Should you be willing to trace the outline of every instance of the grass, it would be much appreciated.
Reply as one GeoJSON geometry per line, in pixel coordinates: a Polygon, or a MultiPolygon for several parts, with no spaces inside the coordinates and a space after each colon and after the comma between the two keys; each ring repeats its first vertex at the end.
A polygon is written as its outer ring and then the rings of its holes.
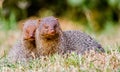
{"type": "MultiPolygon", "coordinates": [[[[6,56],[8,52],[10,49],[19,38],[21,33],[20,30],[17,29],[13,30],[7,30],[9,31],[4,30],[0,30],[0,64],[0,72],[120,72],[120,31],[119,27],[114,30],[113,33],[108,32],[110,33],[105,32],[99,35],[93,34],[92,37],[94,36],[103,46],[104,47],[106,52],[104,53],[99,53],[101,54],[96,53],[93,51],[92,50],[90,54],[86,53],[85,55],[81,56],[82,55],[77,55],[74,53],[67,55],[63,56],[55,54],[55,55],[48,57],[41,57],[41,59],[30,60],[29,62],[25,63],[20,62],[16,63],[9,63],[6,58],[6,56]]],[[[71,23],[67,22],[70,24],[65,25],[64,23],[62,27],[68,27],[69,25],[71,29],[79,29],[79,27],[72,26],[72,23],[70,22],[71,23]]],[[[68,29],[62,28],[65,30],[69,30],[69,27],[68,29]]],[[[64,20],[63,23],[65,22],[66,23],[64,20]]]]}
{"type": "Polygon", "coordinates": [[[85,71],[90,72],[95,72],[93,71],[100,72],[110,72],[114,71],[116,72],[120,71],[120,55],[116,52],[112,52],[109,54],[105,53],[107,54],[96,54],[93,52],[92,51],[89,55],[87,54],[83,56],[78,55],[74,54],[75,53],[69,55],[67,58],[56,54],[53,56],[47,57],[43,57],[40,59],[38,59],[32,60],[25,64],[26,63],[10,63],[5,60],[6,59],[1,59],[0,62],[0,71],[7,72],[14,72],[12,71],[18,72],[22,72],[20,71],[24,72],[28,71],[29,72],[29,71],[34,72],[87,72],[85,71]]]}

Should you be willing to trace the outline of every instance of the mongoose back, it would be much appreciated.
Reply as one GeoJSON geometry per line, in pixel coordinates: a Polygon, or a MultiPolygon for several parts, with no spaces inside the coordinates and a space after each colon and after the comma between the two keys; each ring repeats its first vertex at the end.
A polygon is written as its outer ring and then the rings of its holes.
{"type": "Polygon", "coordinates": [[[14,62],[17,61],[25,61],[29,59],[30,58],[36,57],[35,56],[36,50],[35,37],[35,33],[37,26],[36,28],[38,21],[39,20],[28,20],[24,23],[22,35],[19,41],[15,44],[11,50],[8,55],[8,58],[10,58],[10,60],[14,62]]]}
{"type": "Polygon", "coordinates": [[[70,52],[74,52],[73,51],[77,53],[78,54],[84,54],[86,50],[87,51],[94,50],[98,52],[105,52],[101,45],[97,42],[90,36],[85,33],[84,33],[80,31],[76,31],[78,30],[74,31],[66,31],[62,32],[64,33],[64,39],[65,37],[67,48],[66,46],[66,51],[70,52]]]}
{"type": "Polygon", "coordinates": [[[56,53],[56,52],[61,53],[72,52],[70,51],[75,52],[78,54],[82,54],[86,51],[93,50],[97,51],[104,52],[104,50],[101,45],[96,42],[95,40],[85,33],[84,33],[80,31],[62,31],[61,29],[58,21],[57,18],[50,16],[51,17],[46,17],[41,20],[40,23],[40,24],[36,31],[36,42],[37,48],[39,52],[40,55],[48,55],[56,53]]]}

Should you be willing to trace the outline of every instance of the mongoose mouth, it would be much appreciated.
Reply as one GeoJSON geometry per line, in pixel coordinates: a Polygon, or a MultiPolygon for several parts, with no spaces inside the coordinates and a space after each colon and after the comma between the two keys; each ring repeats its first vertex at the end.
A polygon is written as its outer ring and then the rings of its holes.
{"type": "Polygon", "coordinates": [[[52,40],[58,38],[59,36],[59,34],[45,34],[41,35],[41,37],[48,40],[52,40]]]}
{"type": "Polygon", "coordinates": [[[24,38],[24,40],[32,41],[35,40],[35,37],[30,37],[32,38],[24,38]]]}

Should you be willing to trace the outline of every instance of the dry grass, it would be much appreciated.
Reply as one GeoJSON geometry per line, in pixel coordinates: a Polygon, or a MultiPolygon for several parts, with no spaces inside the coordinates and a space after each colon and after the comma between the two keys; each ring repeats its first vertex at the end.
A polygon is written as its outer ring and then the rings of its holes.
{"type": "MultiPolygon", "coordinates": [[[[0,64],[0,72],[84,72],[82,71],[89,72],[119,72],[120,70],[120,33],[120,29],[116,29],[114,34],[102,34],[98,36],[96,35],[93,36],[102,44],[106,51],[106,53],[102,54],[104,53],[99,54],[94,52],[95,51],[91,51],[91,53],[86,53],[85,55],[81,56],[82,55],[77,55],[73,53],[69,55],[65,56],[61,56],[56,54],[52,56],[48,57],[41,57],[41,59],[32,60],[25,64],[26,63],[17,63],[13,64],[8,62],[7,61],[3,56],[5,55],[20,36],[20,32],[19,30],[13,31],[14,30],[8,31],[0,31],[0,64]]],[[[68,22],[68,24],[66,21],[62,22],[66,24],[60,26],[63,27],[64,30],[69,30],[70,28],[73,29],[78,29],[82,27],[72,26],[72,22],[68,22]]]]}

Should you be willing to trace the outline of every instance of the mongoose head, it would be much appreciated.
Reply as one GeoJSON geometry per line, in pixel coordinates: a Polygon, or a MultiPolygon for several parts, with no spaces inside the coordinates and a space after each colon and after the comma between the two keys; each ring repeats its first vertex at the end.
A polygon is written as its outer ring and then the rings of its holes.
{"type": "Polygon", "coordinates": [[[38,28],[39,32],[39,36],[48,40],[55,39],[53,38],[58,38],[60,34],[61,30],[60,26],[59,25],[58,19],[52,16],[48,17],[46,17],[40,20],[40,24],[38,28]]]}
{"type": "Polygon", "coordinates": [[[35,40],[35,32],[37,28],[37,26],[38,20],[28,20],[24,23],[23,30],[23,39],[26,40],[35,40]]]}

